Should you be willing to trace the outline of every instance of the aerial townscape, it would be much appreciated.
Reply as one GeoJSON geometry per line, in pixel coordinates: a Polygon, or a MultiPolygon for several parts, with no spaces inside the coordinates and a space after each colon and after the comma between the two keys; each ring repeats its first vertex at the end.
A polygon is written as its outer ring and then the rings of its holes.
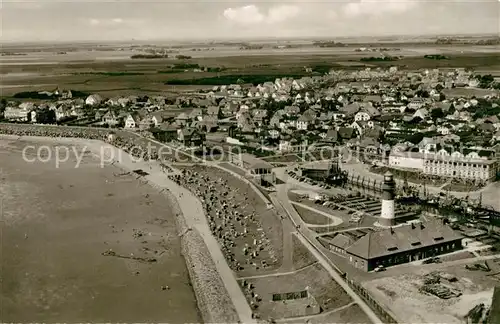
{"type": "MultiPolygon", "coordinates": [[[[294,28],[291,36],[280,36],[290,19],[306,18],[299,4],[271,5],[267,14],[260,4],[225,9],[221,18],[244,34],[251,25],[255,33],[231,38],[214,26],[170,40],[145,38],[155,31],[140,19],[81,17],[89,26],[62,20],[61,24],[75,25],[74,34],[62,30],[57,41],[39,39],[20,27],[31,7],[16,1],[3,5],[2,14],[11,11],[20,21],[6,19],[6,36],[1,49],[0,130],[0,322],[299,323],[500,323],[500,36],[488,32],[486,17],[481,32],[464,34],[451,17],[445,34],[400,27],[413,36],[392,35],[393,27],[377,36],[360,37],[371,32],[360,28],[356,35],[306,37],[294,28]]],[[[406,1],[381,9],[361,1],[338,5],[346,21],[418,11],[427,4],[406,1]]],[[[467,4],[446,4],[455,15],[469,14],[467,4]]],[[[190,4],[194,23],[202,4],[190,4]]],[[[483,3],[478,10],[498,9],[498,3],[483,3]]],[[[48,32],[54,28],[49,18],[39,28],[48,32]]],[[[159,1],[157,5],[179,10],[175,4],[159,1]]],[[[35,2],[42,18],[47,4],[35,2]]],[[[61,13],[75,5],[60,3],[61,13]]]]}

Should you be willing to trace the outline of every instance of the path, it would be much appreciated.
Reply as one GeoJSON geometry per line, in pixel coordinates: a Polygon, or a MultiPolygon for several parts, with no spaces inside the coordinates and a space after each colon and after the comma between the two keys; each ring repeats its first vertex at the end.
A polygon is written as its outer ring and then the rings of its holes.
{"type": "Polygon", "coordinates": [[[283,234],[283,248],[282,265],[279,270],[281,272],[285,271],[289,271],[294,268],[293,261],[293,255],[294,251],[293,246],[293,241],[292,232],[296,231],[294,225],[287,216],[286,212],[277,200],[273,193],[270,197],[272,203],[281,219],[282,228],[283,234]]]}
{"type": "Polygon", "coordinates": [[[364,301],[361,297],[359,297],[343,279],[338,273],[330,264],[327,260],[327,258],[320,253],[303,235],[297,235],[299,239],[304,245],[313,255],[326,270],[329,274],[350,296],[360,307],[363,310],[373,323],[383,323],[368,305],[364,301]]]}
{"type": "Polygon", "coordinates": [[[216,268],[222,279],[232,301],[240,318],[241,322],[246,323],[257,323],[252,317],[252,312],[233,272],[228,265],[217,241],[214,237],[211,232],[200,201],[188,190],[178,185],[167,177],[162,171],[158,161],[138,162],[134,162],[129,155],[122,151],[121,155],[117,154],[121,150],[108,144],[101,143],[97,145],[109,146],[109,150],[115,150],[115,156],[121,156],[120,163],[130,170],[141,168],[148,171],[150,174],[142,178],[146,180],[157,187],[169,190],[178,202],[186,221],[187,226],[199,232],[205,243],[215,264],[216,268]]]}
{"type": "Polygon", "coordinates": [[[301,268],[293,271],[283,272],[278,272],[267,274],[259,275],[255,276],[243,277],[238,278],[238,280],[258,279],[261,278],[275,277],[295,274],[301,271],[305,270],[310,267],[314,266],[318,263],[316,262],[301,268]]]}
{"type": "Polygon", "coordinates": [[[320,263],[334,280],[343,288],[368,316],[373,323],[383,323],[373,311],[350,287],[339,274],[340,270],[335,266],[321,250],[319,242],[316,241],[314,232],[308,229],[288,199],[287,190],[287,185],[279,185],[277,188],[277,198],[279,203],[287,213],[289,218],[296,226],[299,225],[297,237],[310,252],[320,263]]]}

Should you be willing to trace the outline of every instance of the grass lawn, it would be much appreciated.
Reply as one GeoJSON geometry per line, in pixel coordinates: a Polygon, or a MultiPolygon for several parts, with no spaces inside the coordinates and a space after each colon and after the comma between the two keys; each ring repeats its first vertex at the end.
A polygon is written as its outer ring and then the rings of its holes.
{"type": "Polygon", "coordinates": [[[296,236],[297,235],[292,235],[293,245],[293,260],[294,268],[298,270],[317,262],[317,260],[309,251],[300,241],[296,236]]]}
{"type": "Polygon", "coordinates": [[[301,206],[293,205],[296,210],[302,219],[302,220],[308,224],[317,225],[327,225],[331,223],[331,221],[329,218],[322,215],[318,213],[302,207],[301,206]]]}
{"type": "Polygon", "coordinates": [[[276,314],[273,306],[272,295],[276,293],[296,292],[304,290],[309,286],[309,291],[315,298],[323,311],[326,311],[347,305],[352,301],[351,297],[344,291],[342,287],[335,282],[321,265],[317,264],[290,275],[272,276],[247,280],[255,286],[254,292],[262,297],[262,301],[259,305],[258,311],[263,319],[271,317],[276,318],[286,317],[286,314],[276,314]]]}

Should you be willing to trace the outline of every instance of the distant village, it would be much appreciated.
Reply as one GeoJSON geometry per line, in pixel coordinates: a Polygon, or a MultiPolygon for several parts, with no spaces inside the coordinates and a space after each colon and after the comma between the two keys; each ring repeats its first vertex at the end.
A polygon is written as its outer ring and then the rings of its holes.
{"type": "Polygon", "coordinates": [[[77,125],[81,126],[119,128],[149,132],[162,141],[179,141],[186,146],[202,146],[210,133],[222,134],[226,143],[243,146],[264,154],[282,154],[325,147],[347,146],[357,148],[381,157],[379,162],[391,168],[418,172],[434,177],[448,177],[481,183],[496,180],[499,169],[497,157],[500,150],[500,103],[497,80],[478,76],[464,69],[446,70],[399,71],[395,66],[388,69],[367,69],[359,71],[332,71],[324,76],[298,78],[282,78],[256,85],[234,84],[215,86],[211,89],[172,96],[133,96],[104,98],[96,94],[76,98],[71,90],[59,90],[38,92],[47,98],[42,100],[3,101],[3,119],[8,122],[77,125]]]}

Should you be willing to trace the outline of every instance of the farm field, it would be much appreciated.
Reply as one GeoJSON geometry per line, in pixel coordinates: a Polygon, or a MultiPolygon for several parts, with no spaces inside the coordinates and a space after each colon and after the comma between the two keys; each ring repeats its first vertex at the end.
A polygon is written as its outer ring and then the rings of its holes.
{"type": "Polygon", "coordinates": [[[0,197],[3,201],[3,220],[0,224],[2,247],[2,291],[0,302],[2,306],[2,320],[6,322],[169,322],[173,323],[200,322],[200,318],[184,260],[180,253],[180,243],[169,201],[149,186],[141,184],[131,175],[114,166],[101,167],[98,159],[88,151],[78,147],[84,155],[81,164],[76,168],[76,159],[72,158],[56,168],[54,158],[45,163],[23,161],[21,152],[26,145],[47,145],[54,152],[54,142],[48,139],[32,141],[0,139],[1,171],[0,197]],[[169,286],[166,291],[161,286],[169,286]]]}
{"type": "MultiPolygon", "coordinates": [[[[174,58],[156,59],[130,59],[130,55],[141,53],[130,51],[99,51],[79,50],[62,55],[56,55],[57,48],[51,49],[52,52],[33,52],[20,56],[0,56],[2,84],[0,89],[3,96],[11,96],[19,91],[39,90],[50,90],[56,87],[100,94],[107,97],[132,94],[151,95],[168,92],[194,91],[211,88],[211,81],[201,82],[197,85],[192,85],[190,80],[198,80],[204,78],[235,76],[257,76],[273,78],[287,75],[300,76],[313,75],[304,71],[304,66],[309,66],[318,71],[327,71],[331,68],[336,69],[352,69],[397,66],[403,69],[413,70],[423,68],[479,68],[483,71],[498,71],[500,67],[497,58],[498,47],[480,47],[440,46],[415,48],[411,46],[387,55],[403,56],[401,60],[382,62],[359,62],[360,58],[378,55],[372,52],[354,52],[357,47],[337,48],[305,48],[285,50],[260,50],[242,51],[225,47],[217,48],[213,51],[180,51],[181,54],[193,56],[188,60],[179,60],[174,58]],[[190,70],[169,69],[173,64],[198,64],[205,67],[224,68],[223,72],[194,72],[190,70]],[[449,60],[431,60],[423,58],[424,54],[445,53],[449,60]],[[176,83],[176,80],[184,84],[165,84],[169,82],[176,83]]],[[[9,51],[29,51],[25,48],[10,48],[9,51]]]]}

